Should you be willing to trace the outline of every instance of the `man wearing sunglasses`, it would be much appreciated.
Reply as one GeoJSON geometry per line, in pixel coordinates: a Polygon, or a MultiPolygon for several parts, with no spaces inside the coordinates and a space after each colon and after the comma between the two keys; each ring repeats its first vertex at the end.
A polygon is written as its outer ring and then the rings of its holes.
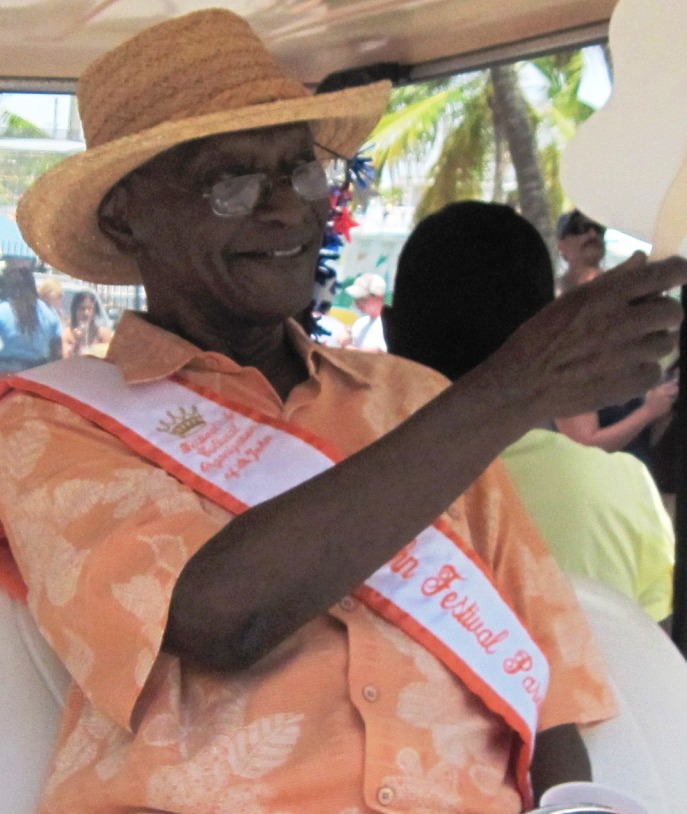
{"type": "MultiPolygon", "coordinates": [[[[556,419],[558,429],[577,442],[592,446],[597,446],[609,452],[622,451],[631,452],[650,467],[652,427],[656,422],[669,414],[678,395],[678,381],[673,376],[651,390],[643,397],[638,397],[619,405],[609,405],[596,412],[556,419]]],[[[605,253],[604,239],[606,227],[594,221],[576,209],[561,215],[557,227],[559,251],[567,264],[567,270],[559,283],[559,294],[593,280],[603,272],[600,266],[605,253]]]]}
{"type": "Polygon", "coordinates": [[[600,265],[604,257],[606,248],[604,239],[606,227],[590,219],[576,209],[561,215],[557,225],[558,248],[567,268],[559,284],[559,293],[563,293],[581,284],[591,281],[601,273],[600,265]]]}

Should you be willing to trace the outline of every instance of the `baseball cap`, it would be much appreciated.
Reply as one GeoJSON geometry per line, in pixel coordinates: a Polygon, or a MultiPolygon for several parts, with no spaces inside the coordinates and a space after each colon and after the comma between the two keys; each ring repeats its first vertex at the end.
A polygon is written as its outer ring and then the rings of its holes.
{"type": "Polygon", "coordinates": [[[359,276],[352,285],[348,286],[345,290],[353,299],[359,299],[370,296],[383,296],[386,292],[386,281],[379,275],[371,273],[367,273],[359,276]]]}
{"type": "Polygon", "coordinates": [[[575,209],[561,215],[557,223],[557,227],[556,231],[558,239],[562,239],[568,235],[579,235],[583,234],[591,228],[595,229],[602,237],[606,230],[606,227],[589,218],[577,209],[575,209]]]}

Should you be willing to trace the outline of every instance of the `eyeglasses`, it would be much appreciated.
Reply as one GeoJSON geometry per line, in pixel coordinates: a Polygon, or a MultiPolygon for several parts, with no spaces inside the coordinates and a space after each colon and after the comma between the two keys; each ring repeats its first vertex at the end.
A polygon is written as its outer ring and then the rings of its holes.
{"type": "Polygon", "coordinates": [[[327,199],[329,195],[329,188],[325,170],[318,161],[314,160],[297,166],[291,173],[278,176],[270,176],[266,173],[233,174],[225,173],[203,193],[203,197],[207,198],[215,215],[225,218],[244,216],[253,212],[260,202],[271,194],[276,184],[288,181],[298,196],[307,201],[313,201],[327,199]]]}
{"type": "Polygon", "coordinates": [[[607,228],[593,221],[579,218],[572,218],[563,231],[563,237],[568,235],[579,236],[586,234],[590,229],[595,231],[600,237],[604,237],[607,228]]]}
{"type": "MultiPolygon", "coordinates": [[[[253,173],[222,173],[217,180],[205,188],[200,194],[209,201],[213,213],[218,217],[229,218],[248,215],[256,209],[260,202],[270,195],[278,183],[288,182],[299,197],[307,201],[326,200],[330,195],[330,187],[328,174],[318,160],[311,160],[297,165],[291,172],[278,175],[272,175],[265,172],[253,173]]],[[[346,157],[315,141],[314,146],[327,153],[337,162],[349,162],[346,157]]],[[[199,194],[187,187],[168,181],[163,181],[167,186],[188,194],[199,194]]]]}

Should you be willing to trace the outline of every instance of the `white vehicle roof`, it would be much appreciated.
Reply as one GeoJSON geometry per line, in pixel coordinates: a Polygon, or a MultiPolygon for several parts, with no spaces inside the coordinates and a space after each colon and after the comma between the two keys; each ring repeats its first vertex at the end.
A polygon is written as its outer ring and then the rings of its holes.
{"type": "MultiPolygon", "coordinates": [[[[468,67],[494,61],[494,49],[516,56],[523,52],[601,39],[607,34],[607,23],[617,0],[310,0],[306,3],[294,3],[287,0],[230,0],[221,4],[246,17],[288,68],[304,82],[315,84],[331,72],[388,60],[434,72],[448,59],[454,72],[457,57],[468,67]]],[[[12,78],[8,90],[35,89],[36,81],[47,78],[71,91],[72,81],[92,59],[141,30],[167,18],[212,5],[205,0],[149,0],[135,3],[130,0],[82,0],[66,3],[61,0],[0,0],[0,76],[12,78]],[[17,79],[26,80],[24,88],[18,86],[17,79]]]]}

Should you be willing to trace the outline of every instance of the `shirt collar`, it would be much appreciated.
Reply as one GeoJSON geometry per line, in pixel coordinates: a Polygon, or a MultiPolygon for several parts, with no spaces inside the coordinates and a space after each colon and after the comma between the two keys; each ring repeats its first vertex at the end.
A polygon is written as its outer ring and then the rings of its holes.
{"type": "Polygon", "coordinates": [[[191,343],[178,336],[158,327],[147,321],[144,314],[128,311],[123,315],[108,349],[107,358],[116,363],[128,383],[140,383],[167,378],[175,373],[195,359],[204,355],[202,351],[191,343]]]}
{"type": "Polygon", "coordinates": [[[356,351],[337,349],[333,349],[313,341],[296,321],[292,319],[287,323],[287,335],[297,352],[305,362],[311,376],[316,376],[321,359],[347,376],[358,386],[369,386],[373,378],[360,370],[354,364],[356,351]]]}
{"type": "MultiPolygon", "coordinates": [[[[188,341],[147,321],[144,314],[128,311],[123,315],[108,349],[107,358],[119,367],[127,383],[132,384],[154,381],[167,378],[192,363],[201,367],[210,367],[228,372],[240,372],[243,368],[228,357],[212,351],[204,351],[188,341]]],[[[354,357],[357,351],[334,349],[315,343],[294,319],[287,322],[287,336],[300,357],[304,360],[310,376],[316,378],[322,360],[351,379],[356,385],[364,387],[371,385],[372,376],[356,368],[354,357]]]]}

